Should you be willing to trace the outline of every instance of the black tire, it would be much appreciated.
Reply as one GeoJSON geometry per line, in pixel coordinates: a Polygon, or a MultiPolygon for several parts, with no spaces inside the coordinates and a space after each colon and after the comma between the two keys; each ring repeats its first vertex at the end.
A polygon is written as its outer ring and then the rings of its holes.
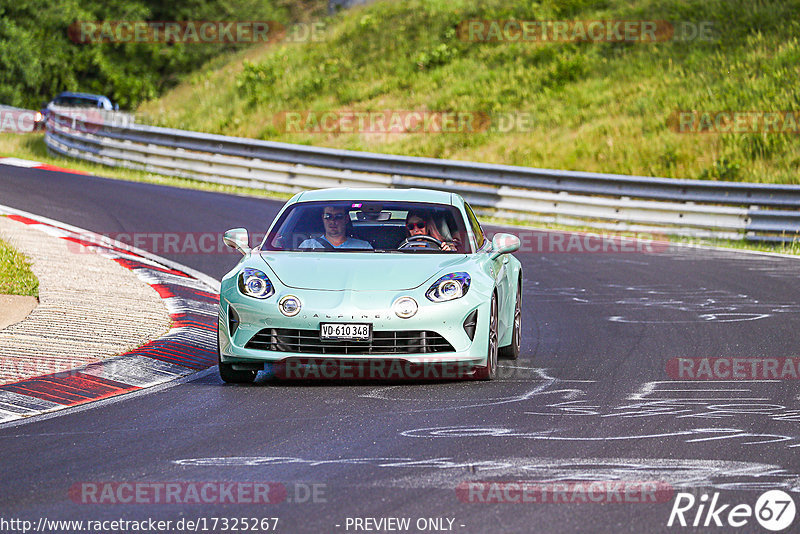
{"type": "Polygon", "coordinates": [[[499,353],[500,357],[507,359],[516,360],[518,359],[520,353],[521,337],[521,320],[522,298],[522,281],[519,279],[516,297],[514,312],[514,324],[511,344],[500,348],[499,353]]]}
{"type": "Polygon", "coordinates": [[[489,338],[487,350],[487,362],[485,366],[481,366],[476,369],[475,378],[482,380],[492,380],[496,377],[498,364],[498,307],[496,294],[493,294],[490,307],[489,334],[489,338]]]}
{"type": "Polygon", "coordinates": [[[254,370],[234,370],[231,364],[222,363],[219,348],[219,338],[217,341],[218,367],[219,373],[222,380],[227,383],[244,384],[249,384],[253,383],[258,372],[254,370]]]}

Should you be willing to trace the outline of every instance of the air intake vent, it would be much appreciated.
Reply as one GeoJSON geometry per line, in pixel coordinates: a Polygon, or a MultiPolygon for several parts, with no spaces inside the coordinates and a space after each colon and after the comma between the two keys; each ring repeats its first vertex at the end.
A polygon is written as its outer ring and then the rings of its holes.
{"type": "Polygon", "coordinates": [[[478,310],[477,309],[468,315],[463,324],[463,328],[471,341],[474,339],[475,331],[476,331],[478,310]]]}
{"type": "Polygon", "coordinates": [[[245,348],[278,352],[349,355],[376,354],[420,354],[444,352],[454,352],[453,346],[439,334],[431,331],[374,331],[372,340],[367,342],[347,341],[321,341],[319,330],[308,330],[268,328],[260,331],[247,343],[245,348]]]}
{"type": "Polygon", "coordinates": [[[232,336],[238,328],[240,321],[239,317],[237,313],[233,307],[229,306],[228,311],[228,318],[229,334],[232,336]]]}

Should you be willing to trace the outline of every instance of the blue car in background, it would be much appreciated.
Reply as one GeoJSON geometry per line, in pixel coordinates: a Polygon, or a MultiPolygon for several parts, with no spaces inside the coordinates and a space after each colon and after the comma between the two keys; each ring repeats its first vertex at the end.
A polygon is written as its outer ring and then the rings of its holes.
{"type": "Polygon", "coordinates": [[[43,104],[41,109],[36,118],[36,129],[43,129],[47,119],[47,109],[49,105],[53,105],[74,108],[88,108],[109,111],[117,111],[120,107],[112,102],[107,96],[86,93],[70,92],[61,92],[50,102],[43,104]]]}

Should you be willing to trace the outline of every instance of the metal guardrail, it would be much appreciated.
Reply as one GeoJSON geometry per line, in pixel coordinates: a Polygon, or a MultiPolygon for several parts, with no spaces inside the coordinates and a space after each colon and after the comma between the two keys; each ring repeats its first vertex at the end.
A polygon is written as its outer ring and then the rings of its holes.
{"type": "Polygon", "coordinates": [[[164,175],[285,192],[314,188],[340,186],[423,187],[458,192],[481,211],[514,218],[576,225],[613,230],[625,230],[735,239],[782,240],[800,239],[800,186],[673,179],[553,170],[350,151],[272,142],[134,124],[121,113],[78,117],[72,109],[49,107],[46,144],[54,152],[112,166],[128,167],[164,175]]]}

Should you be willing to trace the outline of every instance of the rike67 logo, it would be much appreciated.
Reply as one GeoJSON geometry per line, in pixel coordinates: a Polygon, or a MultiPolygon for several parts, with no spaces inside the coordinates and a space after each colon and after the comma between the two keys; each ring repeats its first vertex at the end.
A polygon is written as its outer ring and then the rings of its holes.
{"type": "Polygon", "coordinates": [[[785,492],[780,490],[771,490],[760,495],[753,506],[742,503],[733,505],[729,503],[720,503],[720,492],[715,492],[711,498],[708,494],[703,494],[697,499],[693,493],[679,492],[676,497],[667,523],[668,527],[676,526],[687,527],[730,527],[737,528],[750,524],[753,518],[764,528],[770,531],[777,532],[785,530],[793,523],[796,513],[796,507],[793,498],[785,492]]]}

